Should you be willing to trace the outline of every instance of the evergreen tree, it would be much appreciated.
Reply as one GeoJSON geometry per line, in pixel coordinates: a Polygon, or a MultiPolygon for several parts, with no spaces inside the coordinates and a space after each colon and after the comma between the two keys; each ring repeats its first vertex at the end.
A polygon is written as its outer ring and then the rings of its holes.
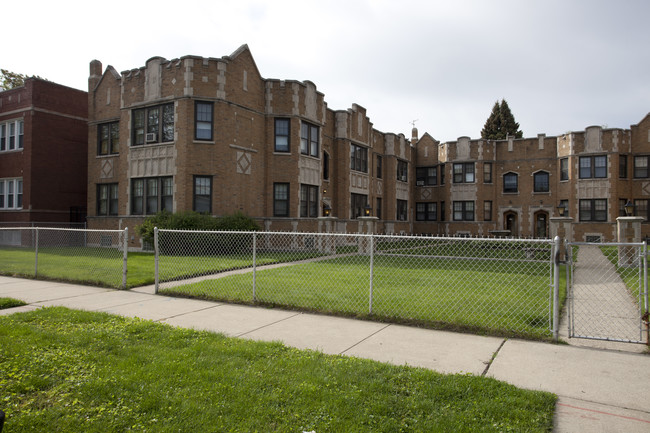
{"type": "Polygon", "coordinates": [[[523,136],[523,132],[519,129],[519,125],[516,121],[505,99],[502,99],[501,102],[497,101],[494,105],[492,111],[485,124],[481,132],[481,137],[487,139],[503,140],[507,138],[507,136],[513,136],[516,138],[520,138],[523,136]]]}

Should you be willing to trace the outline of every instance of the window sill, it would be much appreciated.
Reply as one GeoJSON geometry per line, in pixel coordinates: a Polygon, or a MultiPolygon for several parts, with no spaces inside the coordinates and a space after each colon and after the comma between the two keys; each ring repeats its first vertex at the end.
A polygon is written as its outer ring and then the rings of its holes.
{"type": "Polygon", "coordinates": [[[175,141],[167,141],[169,142],[153,143],[147,143],[143,144],[131,145],[128,147],[133,148],[137,148],[150,147],[166,145],[171,145],[175,144],[175,141]]]}
{"type": "Polygon", "coordinates": [[[217,143],[213,140],[200,140],[194,139],[192,143],[195,144],[215,144],[217,143]]]}
{"type": "Polygon", "coordinates": [[[273,155],[284,156],[290,156],[292,155],[290,151],[286,152],[282,151],[275,151],[274,150],[273,155]]]}
{"type": "Polygon", "coordinates": [[[103,158],[119,157],[120,154],[118,153],[114,153],[112,154],[100,155],[96,155],[96,158],[100,159],[103,158]]]}

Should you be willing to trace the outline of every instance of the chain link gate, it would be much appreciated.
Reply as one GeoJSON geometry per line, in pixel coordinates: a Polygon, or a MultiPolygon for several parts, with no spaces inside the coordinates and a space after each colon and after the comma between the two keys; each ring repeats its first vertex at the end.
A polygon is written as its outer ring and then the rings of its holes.
{"type": "Polygon", "coordinates": [[[648,343],[647,318],[648,304],[646,243],[592,243],[570,242],[566,244],[567,258],[570,274],[567,280],[568,314],[568,333],[570,338],[581,338],[636,343],[648,343]]]}

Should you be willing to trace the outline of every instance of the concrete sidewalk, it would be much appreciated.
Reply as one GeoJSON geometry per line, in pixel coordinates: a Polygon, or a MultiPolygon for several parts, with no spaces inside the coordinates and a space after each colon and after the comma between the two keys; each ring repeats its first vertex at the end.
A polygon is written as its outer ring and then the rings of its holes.
{"type": "Polygon", "coordinates": [[[422,367],[445,373],[467,373],[492,377],[523,388],[548,391],[559,395],[554,432],[650,432],[650,355],[636,353],[479,336],[289,311],[167,297],[153,294],[153,287],[122,291],[44,281],[0,277],[0,297],[10,297],[29,302],[27,306],[0,311],[0,316],[47,306],[61,306],[153,320],[175,326],[208,330],[234,337],[268,341],[281,341],[290,346],[321,351],[325,353],[347,355],[396,364],[422,367]]]}

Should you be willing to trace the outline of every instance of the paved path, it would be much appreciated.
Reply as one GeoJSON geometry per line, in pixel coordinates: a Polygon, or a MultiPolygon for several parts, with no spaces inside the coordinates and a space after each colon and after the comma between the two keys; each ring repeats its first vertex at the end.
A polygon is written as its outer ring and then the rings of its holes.
{"type": "Polygon", "coordinates": [[[559,395],[554,432],[649,432],[650,428],[650,400],[648,394],[650,379],[650,359],[649,355],[455,333],[273,309],[260,308],[154,295],[152,287],[123,291],[44,281],[0,277],[0,295],[25,300],[30,305],[7,310],[0,310],[0,315],[32,310],[46,306],[58,306],[110,313],[153,320],[181,327],[204,329],[234,337],[268,341],[281,341],[290,346],[364,358],[401,365],[405,364],[427,368],[444,373],[468,373],[496,378],[522,388],[548,391],[559,395]]]}
{"type": "MultiPolygon", "coordinates": [[[[640,312],[638,302],[633,297],[614,266],[598,246],[585,245],[579,247],[577,258],[574,268],[573,293],[573,307],[571,311],[574,336],[587,337],[610,340],[637,341],[646,341],[647,333],[640,330],[640,312]]],[[[631,272],[638,272],[635,268],[631,272]]]]}

